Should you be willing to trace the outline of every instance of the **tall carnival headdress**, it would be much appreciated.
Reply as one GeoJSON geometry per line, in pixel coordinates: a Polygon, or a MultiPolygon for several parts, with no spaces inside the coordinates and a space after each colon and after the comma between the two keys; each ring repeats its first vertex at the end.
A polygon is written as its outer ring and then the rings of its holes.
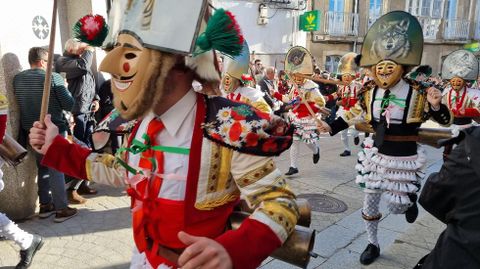
{"type": "Polygon", "coordinates": [[[445,59],[442,65],[442,78],[448,80],[457,77],[461,78],[465,80],[476,80],[478,76],[479,72],[479,64],[477,59],[473,53],[469,51],[465,50],[458,50],[449,54],[445,59]]]}
{"type": "Polygon", "coordinates": [[[109,17],[110,33],[104,43],[104,47],[113,46],[119,33],[127,32],[136,35],[138,40],[142,41],[142,45],[147,48],[186,56],[186,64],[201,77],[207,80],[221,80],[218,68],[215,64],[214,49],[230,57],[237,56],[242,50],[244,40],[237,22],[231,12],[219,9],[210,14],[207,0],[115,0],[112,6],[109,17]]]}
{"type": "Polygon", "coordinates": [[[313,57],[307,49],[303,47],[299,46],[295,46],[290,49],[287,53],[285,60],[285,69],[288,74],[299,73],[305,75],[313,75],[314,71],[313,57]]]}
{"type": "Polygon", "coordinates": [[[365,37],[361,52],[360,66],[365,67],[374,65],[383,60],[391,60],[401,65],[415,66],[420,64],[422,56],[424,39],[421,26],[417,19],[409,13],[402,11],[393,11],[384,15],[377,20],[368,31],[365,37]]]}
{"type": "Polygon", "coordinates": [[[337,71],[337,75],[341,75],[348,74],[354,76],[359,72],[359,68],[357,64],[356,63],[356,57],[359,55],[353,52],[350,52],[341,57],[341,58],[338,65],[337,71]]]}
{"type": "Polygon", "coordinates": [[[249,47],[246,41],[244,41],[242,52],[239,55],[232,58],[227,58],[224,65],[225,67],[225,73],[229,74],[230,76],[240,80],[243,80],[244,76],[249,74],[249,62],[250,56],[249,47]]]}

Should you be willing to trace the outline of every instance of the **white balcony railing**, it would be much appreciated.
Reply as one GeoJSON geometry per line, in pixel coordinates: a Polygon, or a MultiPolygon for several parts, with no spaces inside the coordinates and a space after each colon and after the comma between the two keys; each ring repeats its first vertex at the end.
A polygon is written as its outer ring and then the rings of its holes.
{"type": "Polygon", "coordinates": [[[463,20],[455,19],[453,20],[444,20],[444,36],[443,34],[444,39],[453,40],[464,40],[468,39],[470,22],[467,20],[463,20]]]}
{"type": "Polygon", "coordinates": [[[335,36],[358,36],[358,14],[354,13],[336,12],[329,11],[325,13],[325,34],[335,36]]]}
{"type": "Polygon", "coordinates": [[[437,34],[439,30],[441,22],[441,18],[434,18],[426,16],[417,16],[417,18],[420,23],[422,27],[424,39],[435,39],[437,38],[437,34]]]}
{"type": "Polygon", "coordinates": [[[480,21],[476,21],[475,26],[474,39],[476,40],[480,40],[480,21]]]}

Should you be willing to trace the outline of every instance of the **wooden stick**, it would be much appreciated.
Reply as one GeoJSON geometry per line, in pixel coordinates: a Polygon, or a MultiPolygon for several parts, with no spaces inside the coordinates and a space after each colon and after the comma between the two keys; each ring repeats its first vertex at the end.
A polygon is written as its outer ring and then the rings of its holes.
{"type": "Polygon", "coordinates": [[[313,81],[322,83],[326,84],[341,85],[349,85],[345,82],[336,80],[332,80],[316,77],[306,75],[299,73],[292,73],[293,76],[295,76],[308,79],[313,81]]]}
{"type": "Polygon", "coordinates": [[[52,0],[54,1],[53,6],[52,19],[50,33],[50,39],[49,43],[48,54],[47,67],[45,76],[43,93],[40,117],[39,121],[43,123],[46,115],[48,111],[50,91],[51,85],[52,69],[54,53],[54,48],[56,28],[57,6],[57,0],[52,0]]]}

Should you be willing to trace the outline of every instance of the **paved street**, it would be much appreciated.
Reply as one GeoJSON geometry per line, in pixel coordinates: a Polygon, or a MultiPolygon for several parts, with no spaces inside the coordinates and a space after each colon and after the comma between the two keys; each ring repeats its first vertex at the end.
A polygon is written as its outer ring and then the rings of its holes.
{"type": "MultiPolygon", "coordinates": [[[[130,226],[129,199],[122,190],[103,186],[95,185],[99,190],[99,195],[91,197],[85,205],[79,206],[79,216],[60,224],[53,223],[53,219],[41,220],[36,217],[19,224],[25,230],[40,234],[46,238],[46,243],[43,248],[37,255],[31,268],[128,268],[130,256],[133,244],[130,226]]],[[[318,258],[312,259],[308,268],[362,268],[358,260],[360,254],[366,246],[366,236],[360,210],[363,200],[363,193],[354,182],[357,147],[349,158],[337,156],[343,149],[339,136],[333,137],[324,136],[321,140],[321,158],[318,164],[312,165],[312,154],[306,146],[301,147],[300,173],[295,177],[290,178],[289,182],[297,194],[316,193],[324,194],[343,201],[348,207],[346,211],[339,213],[328,213],[312,212],[312,228],[317,230],[316,240],[314,251],[319,254],[318,258]]],[[[389,215],[382,204],[383,220],[380,225],[379,236],[382,253],[377,262],[365,268],[412,268],[416,261],[432,248],[443,225],[422,210],[416,223],[412,225],[407,223],[403,216],[389,215]]],[[[11,241],[0,242],[0,268],[12,268],[18,261],[18,249],[11,241]]],[[[429,159],[427,173],[438,170],[441,164],[441,151],[426,146],[429,159]]],[[[280,261],[269,258],[262,265],[261,269],[286,268],[297,268],[280,261]]],[[[277,159],[277,164],[283,172],[287,171],[289,164],[289,156],[287,151],[277,159]]]]}

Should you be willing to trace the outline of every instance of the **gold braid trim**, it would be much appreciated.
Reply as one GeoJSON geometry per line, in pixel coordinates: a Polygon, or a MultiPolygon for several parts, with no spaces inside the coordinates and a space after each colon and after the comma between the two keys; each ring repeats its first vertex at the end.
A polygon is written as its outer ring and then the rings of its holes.
{"type": "Polygon", "coordinates": [[[274,201],[268,201],[270,202],[265,202],[263,206],[258,210],[263,213],[267,216],[273,221],[282,226],[289,234],[293,231],[297,221],[298,217],[295,211],[291,209],[290,210],[282,205],[278,204],[274,201]]]}
{"type": "Polygon", "coordinates": [[[241,188],[243,188],[256,182],[260,180],[267,175],[273,172],[276,168],[272,159],[268,161],[264,165],[257,168],[251,171],[243,176],[237,180],[236,179],[237,185],[241,188]]]}
{"type": "Polygon", "coordinates": [[[210,199],[206,201],[202,202],[199,202],[195,203],[195,208],[199,210],[211,210],[215,209],[215,208],[226,204],[230,202],[234,201],[240,197],[240,195],[238,191],[234,191],[236,192],[225,194],[225,195],[215,199],[210,199]]]}

